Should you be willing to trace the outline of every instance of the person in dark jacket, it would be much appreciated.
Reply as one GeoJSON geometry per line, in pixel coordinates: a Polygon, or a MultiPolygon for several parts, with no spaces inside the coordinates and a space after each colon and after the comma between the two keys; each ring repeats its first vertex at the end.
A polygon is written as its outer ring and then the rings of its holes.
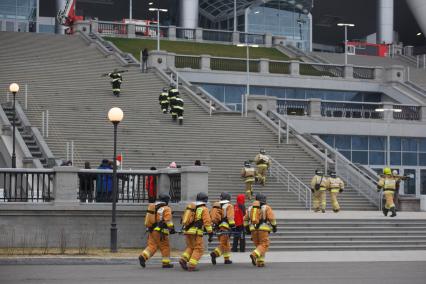
{"type": "MultiPolygon", "coordinates": [[[[148,194],[148,199],[149,203],[154,203],[156,202],[157,192],[157,177],[153,175],[146,177],[145,186],[146,190],[148,194]]],[[[151,171],[155,171],[156,169],[155,167],[151,167],[150,169],[151,171]]]]}
{"type": "Polygon", "coordinates": [[[240,252],[245,252],[245,240],[244,219],[244,215],[246,214],[245,201],[245,195],[240,193],[237,197],[237,201],[235,205],[234,206],[234,216],[235,226],[234,231],[240,233],[234,235],[232,250],[232,252],[238,252],[238,242],[239,244],[240,252]]]}
{"type": "Polygon", "coordinates": [[[148,49],[146,48],[144,48],[142,52],[142,70],[140,70],[144,73],[148,72],[147,71],[147,67],[148,69],[147,65],[149,53],[148,55],[148,49]]]}
{"type": "MultiPolygon", "coordinates": [[[[90,203],[93,202],[94,188],[94,181],[96,181],[96,175],[92,173],[83,173],[85,174],[81,174],[79,179],[80,183],[80,201],[82,202],[86,202],[86,201],[90,203]]],[[[86,161],[84,165],[84,169],[91,169],[90,162],[86,161]]]]}
{"type": "MultiPolygon", "coordinates": [[[[110,174],[99,174],[97,175],[96,192],[96,202],[112,202],[112,173],[110,174]]],[[[110,161],[106,159],[104,159],[99,166],[98,169],[105,170],[112,170],[112,167],[110,161]]]]}

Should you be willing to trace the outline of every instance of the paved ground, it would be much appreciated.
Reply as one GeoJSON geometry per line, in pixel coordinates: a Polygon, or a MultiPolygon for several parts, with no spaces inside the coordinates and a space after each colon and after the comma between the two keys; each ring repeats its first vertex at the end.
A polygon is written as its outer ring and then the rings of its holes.
{"type": "Polygon", "coordinates": [[[112,283],[116,284],[145,283],[170,283],[177,284],[182,283],[223,284],[242,283],[261,283],[328,284],[382,284],[399,284],[403,283],[416,284],[424,284],[426,277],[425,262],[400,262],[348,263],[273,263],[262,269],[256,268],[248,264],[218,265],[214,267],[207,264],[200,265],[200,271],[191,273],[183,271],[179,268],[164,270],[155,265],[150,265],[144,269],[136,265],[77,265],[71,266],[61,265],[53,266],[27,265],[11,266],[5,265],[0,267],[0,284],[28,283],[37,284],[71,284],[76,283],[101,284],[112,283]]]}

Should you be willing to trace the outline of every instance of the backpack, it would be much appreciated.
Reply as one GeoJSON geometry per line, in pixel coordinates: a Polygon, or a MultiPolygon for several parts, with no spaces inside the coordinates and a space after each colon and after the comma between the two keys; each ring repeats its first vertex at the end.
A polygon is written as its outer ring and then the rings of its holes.
{"type": "Polygon", "coordinates": [[[189,203],[185,209],[185,210],[181,219],[181,224],[182,222],[183,227],[188,227],[192,225],[195,221],[196,216],[196,207],[195,203],[189,203]]]}
{"type": "Polygon", "coordinates": [[[215,202],[210,212],[211,219],[213,224],[219,225],[222,219],[223,211],[220,203],[219,202],[215,202]]]}
{"type": "Polygon", "coordinates": [[[249,210],[249,216],[251,224],[256,225],[258,225],[264,222],[263,209],[260,205],[260,203],[259,201],[255,201],[249,210]]]}
{"type": "Polygon", "coordinates": [[[157,223],[156,217],[157,209],[155,204],[154,203],[150,203],[148,206],[145,217],[145,226],[146,228],[150,228],[156,224],[154,223],[157,223]]]}

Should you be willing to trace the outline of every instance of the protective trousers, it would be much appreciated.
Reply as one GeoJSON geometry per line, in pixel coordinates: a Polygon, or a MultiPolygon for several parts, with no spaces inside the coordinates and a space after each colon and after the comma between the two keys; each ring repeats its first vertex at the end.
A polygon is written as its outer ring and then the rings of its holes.
{"type": "Polygon", "coordinates": [[[266,164],[258,164],[257,167],[257,177],[259,181],[262,185],[265,185],[266,181],[266,177],[268,165],[266,164]]]}
{"type": "Polygon", "coordinates": [[[337,197],[339,193],[339,190],[335,191],[337,190],[331,190],[330,193],[330,198],[332,207],[334,211],[336,211],[340,210],[340,207],[338,202],[337,197]]]}
{"type": "Polygon", "coordinates": [[[170,264],[170,249],[169,240],[168,236],[163,234],[163,235],[158,231],[152,231],[149,235],[148,237],[147,246],[141,255],[147,260],[155,254],[158,249],[159,249],[162,255],[162,263],[165,264],[170,264]]]}
{"type": "Polygon", "coordinates": [[[392,191],[386,190],[388,191],[384,191],[384,197],[386,201],[385,206],[386,209],[390,209],[394,207],[395,207],[393,199],[394,199],[394,191],[392,191]]]}
{"type": "Polygon", "coordinates": [[[161,103],[161,108],[163,112],[163,113],[167,113],[169,105],[169,103],[161,103]]]}
{"type": "Polygon", "coordinates": [[[236,226],[235,228],[235,232],[240,234],[234,234],[232,249],[233,252],[237,252],[238,250],[238,244],[239,242],[240,252],[245,252],[245,241],[244,226],[236,226]]]}
{"type": "Polygon", "coordinates": [[[121,89],[121,83],[118,81],[114,81],[113,83],[112,81],[112,86],[113,94],[115,95],[119,95],[121,90],[120,87],[121,89]]]}
{"type": "Polygon", "coordinates": [[[249,179],[246,179],[245,182],[245,188],[246,194],[248,198],[248,199],[252,199],[253,193],[253,182],[254,184],[253,178],[249,179]]]}
{"type": "Polygon", "coordinates": [[[180,109],[177,109],[176,112],[178,120],[181,121],[183,120],[183,116],[184,110],[180,109]]]}
{"type": "Polygon", "coordinates": [[[321,190],[321,189],[319,190],[315,190],[313,194],[313,205],[314,211],[318,211],[321,209],[325,210],[326,206],[326,190],[321,190]]]}
{"type": "Polygon", "coordinates": [[[188,263],[188,267],[193,267],[194,269],[197,265],[204,252],[204,246],[203,237],[198,235],[185,235],[186,246],[186,250],[184,252],[181,257],[184,261],[188,263]]]}
{"type": "Polygon", "coordinates": [[[270,244],[269,237],[269,232],[265,231],[257,230],[255,230],[251,232],[251,238],[256,248],[252,253],[251,255],[255,257],[257,266],[264,266],[264,261],[265,255],[268,250],[270,244]]]}
{"type": "Polygon", "coordinates": [[[222,254],[225,260],[229,260],[230,258],[230,249],[231,251],[230,242],[230,236],[228,235],[219,235],[218,238],[219,242],[219,246],[214,249],[214,252],[218,258],[222,254]]]}

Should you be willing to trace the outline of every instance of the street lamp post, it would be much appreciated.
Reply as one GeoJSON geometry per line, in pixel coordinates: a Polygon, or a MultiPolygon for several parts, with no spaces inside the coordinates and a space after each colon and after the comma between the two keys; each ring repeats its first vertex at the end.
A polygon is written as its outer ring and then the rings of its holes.
{"type": "Polygon", "coordinates": [[[149,8],[149,11],[156,11],[157,13],[157,51],[161,50],[160,49],[160,12],[168,12],[168,10],[167,9],[153,8],[149,8]]]}
{"type": "Polygon", "coordinates": [[[346,23],[338,23],[337,25],[341,27],[342,26],[344,27],[345,31],[345,53],[344,51],[345,57],[345,65],[349,64],[348,63],[347,50],[347,41],[348,43],[347,36],[347,29],[348,27],[352,27],[356,26],[354,24],[346,23]]]}
{"type": "Polygon", "coordinates": [[[257,48],[258,46],[259,45],[252,44],[248,44],[248,41],[246,37],[246,43],[244,44],[239,44],[236,46],[241,47],[246,47],[246,71],[247,77],[246,90],[246,94],[244,102],[245,108],[245,115],[247,118],[248,109],[247,104],[248,106],[248,97],[250,93],[250,75],[249,56],[249,48],[252,47],[257,48]]]}
{"type": "MultiPolygon", "coordinates": [[[[384,115],[384,118],[386,122],[387,137],[386,156],[386,166],[389,167],[390,167],[390,137],[389,132],[390,120],[390,116],[388,115],[384,115]]],[[[402,109],[398,109],[382,108],[378,108],[374,110],[377,112],[381,112],[385,113],[387,112],[392,114],[394,113],[398,113],[402,112],[402,109]]]]}
{"type": "Polygon", "coordinates": [[[113,123],[114,127],[114,141],[113,150],[114,154],[113,159],[113,188],[112,193],[113,197],[112,202],[112,215],[111,230],[110,249],[113,253],[117,252],[117,237],[116,214],[117,190],[117,166],[116,162],[117,152],[116,148],[117,140],[117,130],[118,124],[122,121],[123,117],[123,111],[117,107],[112,107],[108,113],[108,117],[109,121],[113,123]]]}
{"type": "Polygon", "coordinates": [[[12,126],[13,130],[12,139],[12,159],[11,164],[12,162],[12,168],[16,168],[16,162],[15,143],[15,130],[16,126],[15,125],[16,115],[15,100],[16,94],[19,90],[19,86],[17,83],[13,83],[9,85],[9,90],[13,95],[13,113],[12,126]]]}

